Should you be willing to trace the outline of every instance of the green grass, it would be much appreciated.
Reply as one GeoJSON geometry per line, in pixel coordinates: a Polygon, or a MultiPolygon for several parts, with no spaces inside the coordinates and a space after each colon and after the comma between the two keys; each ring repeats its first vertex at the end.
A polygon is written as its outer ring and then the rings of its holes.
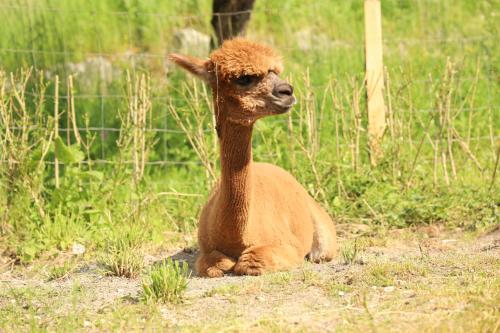
{"type": "Polygon", "coordinates": [[[143,278],[142,287],[143,285],[143,293],[142,297],[145,302],[172,303],[176,303],[181,301],[188,284],[188,279],[190,275],[188,266],[186,262],[175,261],[170,258],[152,267],[149,271],[143,278]]]}
{"type": "Polygon", "coordinates": [[[358,258],[359,254],[363,251],[361,247],[358,243],[358,239],[354,239],[354,241],[352,242],[345,243],[342,247],[340,251],[342,259],[345,265],[346,264],[351,264],[355,262],[358,258]]]}
{"type": "Polygon", "coordinates": [[[140,273],[144,266],[144,262],[143,255],[137,247],[131,246],[127,241],[119,240],[114,244],[109,245],[107,251],[101,257],[98,262],[102,267],[106,274],[106,275],[130,278],[136,278],[140,273]]]}
{"type": "Polygon", "coordinates": [[[70,260],[65,262],[61,265],[54,266],[50,268],[48,273],[47,276],[47,280],[50,281],[61,279],[63,279],[67,277],[76,269],[77,265],[73,260],[70,260]]]}

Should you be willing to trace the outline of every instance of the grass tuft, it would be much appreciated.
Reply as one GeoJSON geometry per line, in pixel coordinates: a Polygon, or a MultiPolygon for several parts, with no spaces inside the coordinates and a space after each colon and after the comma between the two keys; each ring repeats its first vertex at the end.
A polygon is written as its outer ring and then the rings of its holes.
{"type": "Polygon", "coordinates": [[[342,258],[343,261],[346,265],[355,263],[356,260],[361,251],[360,247],[358,243],[357,239],[355,239],[354,242],[349,242],[345,243],[341,250],[341,254],[342,258]]]}
{"type": "Polygon", "coordinates": [[[409,281],[419,277],[425,277],[428,272],[428,267],[423,262],[417,261],[407,261],[399,263],[389,263],[387,262],[373,263],[368,266],[367,274],[364,276],[363,280],[369,285],[383,287],[392,286],[397,284],[397,281],[409,281]]]}
{"type": "Polygon", "coordinates": [[[139,252],[126,241],[117,241],[116,244],[110,246],[106,254],[103,255],[99,260],[100,265],[104,268],[106,275],[130,278],[134,278],[138,276],[144,265],[143,255],[139,252]]]}
{"type": "Polygon", "coordinates": [[[188,265],[185,261],[182,264],[169,258],[158,265],[153,266],[146,276],[143,279],[143,300],[147,303],[151,302],[156,303],[177,303],[181,301],[188,284],[188,279],[190,275],[188,265]]]}
{"type": "Polygon", "coordinates": [[[69,276],[75,269],[76,268],[76,264],[72,261],[68,261],[63,264],[63,265],[59,266],[55,266],[51,268],[47,275],[47,280],[50,281],[56,280],[63,279],[69,276]]]}

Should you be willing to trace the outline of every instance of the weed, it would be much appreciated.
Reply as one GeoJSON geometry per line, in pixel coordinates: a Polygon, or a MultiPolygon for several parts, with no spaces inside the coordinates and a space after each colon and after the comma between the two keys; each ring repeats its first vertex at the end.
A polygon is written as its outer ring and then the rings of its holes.
{"type": "Polygon", "coordinates": [[[273,273],[267,274],[265,276],[266,281],[267,281],[272,284],[278,286],[285,286],[289,285],[292,280],[292,273],[290,272],[277,272],[273,273]]]}
{"type": "Polygon", "coordinates": [[[399,263],[376,262],[369,265],[366,272],[361,278],[363,282],[371,286],[376,286],[383,287],[395,285],[398,281],[408,281],[413,278],[419,277],[423,277],[427,275],[428,269],[424,262],[418,261],[407,261],[399,263]]]}
{"type": "Polygon", "coordinates": [[[76,268],[76,263],[72,261],[65,261],[63,265],[57,266],[52,267],[48,273],[47,279],[50,281],[61,279],[68,277],[76,268]]]}
{"type": "Polygon", "coordinates": [[[344,283],[339,283],[335,281],[331,281],[333,282],[326,283],[323,287],[323,288],[327,293],[329,295],[333,297],[343,296],[346,292],[350,292],[354,289],[352,287],[344,283]]]}
{"type": "Polygon", "coordinates": [[[343,246],[341,250],[341,253],[344,264],[350,264],[354,263],[357,258],[360,251],[358,244],[358,238],[354,239],[354,242],[346,242],[343,246]]]}
{"type": "Polygon", "coordinates": [[[309,286],[317,285],[320,284],[321,280],[321,276],[316,272],[307,268],[302,268],[300,272],[300,279],[304,285],[309,286]]]}
{"type": "Polygon", "coordinates": [[[148,302],[173,303],[177,303],[181,301],[188,284],[189,273],[189,269],[188,265],[185,261],[180,264],[179,261],[174,261],[169,258],[158,265],[153,266],[143,278],[142,287],[143,285],[143,301],[148,302]]]}
{"type": "Polygon", "coordinates": [[[107,275],[117,276],[129,278],[134,278],[138,276],[144,266],[143,255],[134,247],[130,246],[130,244],[123,240],[119,240],[114,244],[109,246],[107,252],[100,258],[99,262],[103,267],[107,275]]]}
{"type": "Polygon", "coordinates": [[[203,294],[204,297],[211,297],[216,295],[229,296],[238,295],[240,294],[242,290],[242,286],[235,284],[228,284],[230,285],[226,285],[214,288],[208,291],[203,294]]]}

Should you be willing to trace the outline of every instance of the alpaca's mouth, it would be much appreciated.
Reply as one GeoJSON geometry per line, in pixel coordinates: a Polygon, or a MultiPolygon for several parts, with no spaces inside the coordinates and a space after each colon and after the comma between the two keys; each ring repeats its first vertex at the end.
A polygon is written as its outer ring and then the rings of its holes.
{"type": "Polygon", "coordinates": [[[282,98],[273,100],[273,106],[274,106],[273,110],[276,114],[280,114],[288,112],[296,103],[296,98],[292,95],[282,98]]]}

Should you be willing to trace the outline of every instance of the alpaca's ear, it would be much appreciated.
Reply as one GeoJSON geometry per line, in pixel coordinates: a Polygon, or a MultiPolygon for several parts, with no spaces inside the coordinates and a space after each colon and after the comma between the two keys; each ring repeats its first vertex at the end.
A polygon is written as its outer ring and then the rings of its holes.
{"type": "Polygon", "coordinates": [[[194,57],[176,54],[170,54],[168,57],[169,59],[192,74],[205,81],[210,83],[212,73],[208,71],[208,62],[211,60],[204,60],[194,57]]]}

